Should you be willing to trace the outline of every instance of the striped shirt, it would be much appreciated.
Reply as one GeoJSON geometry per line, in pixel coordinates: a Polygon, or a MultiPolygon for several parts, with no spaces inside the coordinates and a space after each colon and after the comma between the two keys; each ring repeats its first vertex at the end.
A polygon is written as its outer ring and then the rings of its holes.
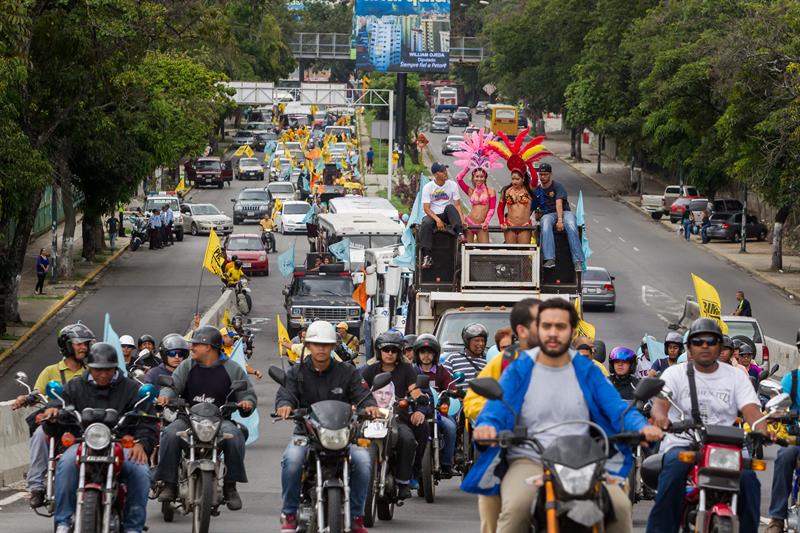
{"type": "Polygon", "coordinates": [[[478,357],[470,357],[462,353],[451,353],[442,364],[449,373],[454,376],[456,372],[460,372],[464,374],[465,378],[461,383],[456,386],[460,389],[466,389],[469,382],[478,376],[479,372],[483,369],[487,362],[484,356],[478,357]]]}

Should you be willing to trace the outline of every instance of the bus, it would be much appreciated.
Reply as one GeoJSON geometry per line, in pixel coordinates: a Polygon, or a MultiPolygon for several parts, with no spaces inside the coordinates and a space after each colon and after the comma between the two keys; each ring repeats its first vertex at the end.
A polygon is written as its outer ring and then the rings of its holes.
{"type": "Polygon", "coordinates": [[[491,104],[489,107],[489,114],[491,131],[495,134],[502,132],[511,139],[515,138],[518,132],[518,109],[514,106],[502,104],[491,104]]]}

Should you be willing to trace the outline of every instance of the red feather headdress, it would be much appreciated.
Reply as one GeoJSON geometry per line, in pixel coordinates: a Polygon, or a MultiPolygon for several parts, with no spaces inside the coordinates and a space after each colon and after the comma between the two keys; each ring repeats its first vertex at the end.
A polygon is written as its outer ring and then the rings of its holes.
{"type": "Polygon", "coordinates": [[[516,170],[524,175],[527,171],[531,177],[531,186],[535,188],[538,184],[538,175],[533,165],[533,163],[546,156],[553,155],[552,153],[546,150],[543,144],[544,136],[538,136],[523,145],[527,134],[531,128],[527,128],[517,134],[513,144],[503,132],[498,132],[499,137],[503,141],[503,145],[498,141],[494,141],[489,144],[489,148],[506,160],[508,170],[512,172],[516,170]]]}

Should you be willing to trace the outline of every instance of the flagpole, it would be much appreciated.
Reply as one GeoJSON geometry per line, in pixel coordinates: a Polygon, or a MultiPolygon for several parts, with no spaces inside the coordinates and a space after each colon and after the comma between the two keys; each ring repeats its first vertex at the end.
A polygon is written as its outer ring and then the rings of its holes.
{"type": "Polygon", "coordinates": [[[204,265],[202,268],[201,266],[201,274],[197,293],[195,309],[195,315],[198,314],[199,310],[199,304],[200,292],[202,287],[202,283],[205,269],[204,265]]]}

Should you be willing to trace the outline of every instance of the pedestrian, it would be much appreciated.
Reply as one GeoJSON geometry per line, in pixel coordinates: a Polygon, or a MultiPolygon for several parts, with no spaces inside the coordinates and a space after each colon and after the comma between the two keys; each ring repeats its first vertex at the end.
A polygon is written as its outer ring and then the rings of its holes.
{"type": "Polygon", "coordinates": [[[43,287],[46,276],[49,270],[49,261],[50,251],[45,248],[41,248],[36,264],[37,282],[35,287],[34,294],[43,294],[43,287]]]}
{"type": "Polygon", "coordinates": [[[701,240],[702,244],[706,244],[710,241],[707,235],[707,230],[710,225],[710,211],[711,210],[707,209],[703,211],[700,230],[701,240]]]}
{"type": "Polygon", "coordinates": [[[119,216],[118,237],[125,237],[124,220],[124,205],[120,202],[118,209],[119,216]]]}
{"type": "Polygon", "coordinates": [[[170,246],[174,244],[173,228],[174,220],[174,214],[169,204],[164,204],[162,207],[162,222],[164,223],[165,243],[168,239],[170,246]]]}
{"type": "Polygon", "coordinates": [[[367,153],[367,161],[366,166],[367,172],[372,172],[373,168],[374,158],[374,152],[372,148],[370,147],[367,153]]]}
{"type": "Polygon", "coordinates": [[[119,222],[113,212],[106,222],[106,224],[108,233],[110,248],[113,252],[115,249],[115,244],[118,233],[119,222]]]}
{"type": "Polygon", "coordinates": [[[736,299],[738,303],[737,307],[733,314],[736,316],[752,317],[752,311],[750,302],[745,298],[743,291],[740,290],[736,292],[736,299]]]}
{"type": "Polygon", "coordinates": [[[161,219],[159,209],[153,208],[149,221],[150,233],[150,249],[159,249],[162,247],[160,235],[161,233],[161,219]]]}
{"type": "Polygon", "coordinates": [[[684,236],[687,241],[689,241],[694,224],[695,220],[693,212],[687,207],[682,214],[681,225],[683,228],[684,236]]]}

